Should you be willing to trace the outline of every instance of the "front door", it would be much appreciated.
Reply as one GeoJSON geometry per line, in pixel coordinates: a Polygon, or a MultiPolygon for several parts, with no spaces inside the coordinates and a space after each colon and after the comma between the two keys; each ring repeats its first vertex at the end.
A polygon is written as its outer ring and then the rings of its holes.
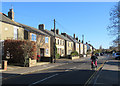
{"type": "Polygon", "coordinates": [[[42,48],[40,48],[40,56],[43,57],[44,57],[44,49],[42,48]]]}

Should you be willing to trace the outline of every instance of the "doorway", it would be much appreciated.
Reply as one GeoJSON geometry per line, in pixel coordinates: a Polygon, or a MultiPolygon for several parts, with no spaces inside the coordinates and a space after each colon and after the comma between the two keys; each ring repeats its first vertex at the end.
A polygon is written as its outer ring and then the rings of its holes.
{"type": "Polygon", "coordinates": [[[40,57],[44,57],[44,48],[40,48],[40,57]]]}

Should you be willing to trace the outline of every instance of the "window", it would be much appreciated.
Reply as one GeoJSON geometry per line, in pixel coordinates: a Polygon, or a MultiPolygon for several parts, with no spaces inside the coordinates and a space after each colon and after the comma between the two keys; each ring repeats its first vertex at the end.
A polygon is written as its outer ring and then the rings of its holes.
{"type": "Polygon", "coordinates": [[[69,41],[68,43],[68,48],[69,46],[69,41]]]}
{"type": "Polygon", "coordinates": [[[14,26],[14,39],[18,39],[18,27],[14,26]]]}
{"type": "Polygon", "coordinates": [[[28,31],[24,30],[24,39],[27,40],[28,38],[28,31]]]}
{"type": "Polygon", "coordinates": [[[32,34],[31,40],[36,42],[36,35],[34,34],[32,34]]]}
{"type": "Polygon", "coordinates": [[[48,53],[48,49],[46,49],[46,55],[50,54],[48,53]]]}
{"type": "Polygon", "coordinates": [[[62,45],[62,40],[60,40],[60,45],[62,45]]]}
{"type": "Polygon", "coordinates": [[[72,44],[71,42],[71,46],[72,48],[72,44]]]}
{"type": "Polygon", "coordinates": [[[59,38],[58,40],[58,46],[59,44],[59,38]]]}
{"type": "Polygon", "coordinates": [[[62,54],[64,54],[64,50],[62,50],[62,54]]]}
{"type": "Polygon", "coordinates": [[[79,48],[79,44],[77,44],[77,48],[79,48]]]}
{"type": "Polygon", "coordinates": [[[48,37],[45,37],[45,43],[48,43],[48,37]]]}
{"type": "Polygon", "coordinates": [[[63,44],[64,46],[64,42],[63,40],[63,44]]]}

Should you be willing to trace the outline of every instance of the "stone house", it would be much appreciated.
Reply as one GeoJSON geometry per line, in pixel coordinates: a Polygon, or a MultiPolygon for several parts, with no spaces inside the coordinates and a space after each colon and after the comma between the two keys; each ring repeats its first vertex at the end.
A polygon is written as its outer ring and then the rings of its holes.
{"type": "Polygon", "coordinates": [[[78,53],[79,54],[80,54],[79,49],[80,51],[79,46],[79,44],[78,37],[75,38],[75,33],[73,37],[69,35],[66,36],[73,42],[73,51],[77,51],[78,53]]]}
{"type": "MultiPolygon", "coordinates": [[[[63,37],[59,34],[59,30],[57,29],[55,32],[55,44],[57,48],[57,53],[62,57],[66,56],[65,55],[65,41],[63,37]]],[[[52,30],[50,31],[46,29],[41,30],[43,31],[49,35],[50,37],[51,35],[51,57],[54,57],[54,30],[50,29],[52,30]]]]}
{"type": "Polygon", "coordinates": [[[61,33],[62,38],[65,40],[65,56],[67,56],[71,55],[71,51],[72,52],[74,48],[73,43],[70,39],[67,38],[67,34],[65,33],[61,33]]]}
{"type": "Polygon", "coordinates": [[[35,41],[37,45],[37,54],[41,56],[42,58],[46,57],[44,58],[47,59],[51,57],[50,44],[50,36],[45,33],[44,32],[33,27],[31,27],[27,25],[19,23],[14,21],[14,14],[13,9],[10,9],[8,13],[8,17],[6,14],[2,13],[0,13],[0,17],[1,15],[0,20],[1,25],[0,34],[0,41],[3,41],[7,39],[22,40],[24,40],[35,41]]]}
{"type": "Polygon", "coordinates": [[[79,48],[80,56],[83,56],[83,44],[79,39],[79,48]]]}

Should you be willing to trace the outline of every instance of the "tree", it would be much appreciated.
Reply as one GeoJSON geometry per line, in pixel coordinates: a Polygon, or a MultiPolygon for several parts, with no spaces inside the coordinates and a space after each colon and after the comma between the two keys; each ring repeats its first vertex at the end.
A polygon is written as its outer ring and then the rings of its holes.
{"type": "Polygon", "coordinates": [[[112,35],[116,37],[115,41],[114,39],[113,41],[114,45],[118,46],[118,50],[120,50],[120,2],[118,2],[117,5],[114,6],[110,11],[110,25],[108,25],[107,29],[110,33],[112,35]]]}

